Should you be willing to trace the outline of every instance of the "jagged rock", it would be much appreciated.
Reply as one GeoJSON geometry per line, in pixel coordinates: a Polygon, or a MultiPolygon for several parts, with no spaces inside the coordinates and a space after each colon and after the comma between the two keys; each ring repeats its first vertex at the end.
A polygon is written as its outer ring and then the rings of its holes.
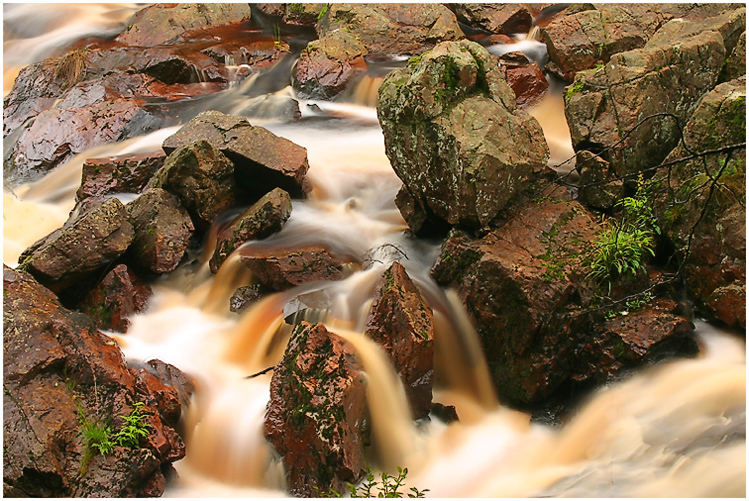
{"type": "Polygon", "coordinates": [[[530,11],[523,4],[470,4],[447,4],[460,21],[474,28],[479,28],[494,33],[514,34],[519,33],[528,33],[533,20],[530,11]]]}
{"type": "Polygon", "coordinates": [[[80,281],[91,277],[98,271],[124,254],[134,238],[134,230],[124,206],[114,197],[100,203],[92,202],[92,207],[73,216],[59,229],[41,239],[25,250],[19,258],[20,268],[30,273],[41,283],[55,292],[59,292],[80,281]]]}
{"type": "Polygon", "coordinates": [[[451,405],[446,405],[436,402],[432,404],[430,412],[432,414],[447,424],[454,422],[459,420],[455,407],[451,405]]]}
{"type": "Polygon", "coordinates": [[[745,32],[743,32],[739,38],[733,50],[725,61],[719,77],[719,82],[726,82],[745,75],[746,71],[746,53],[745,32]]]}
{"type": "Polygon", "coordinates": [[[20,71],[8,95],[4,98],[3,115],[3,136],[6,136],[23,124],[26,120],[37,115],[52,106],[57,98],[63,91],[65,83],[53,59],[48,59],[27,66],[20,71]]]}
{"type": "Polygon", "coordinates": [[[230,311],[237,313],[240,313],[263,296],[268,291],[259,284],[251,284],[251,285],[240,287],[234,292],[230,299],[230,311]]]}
{"type": "Polygon", "coordinates": [[[76,191],[76,200],[81,200],[88,197],[97,197],[117,193],[140,193],[153,175],[163,165],[165,158],[164,153],[160,151],[152,153],[123,155],[104,158],[87,159],[83,164],[82,171],[82,180],[80,188],[76,191]]]}
{"type": "Polygon", "coordinates": [[[433,315],[431,310],[401,264],[395,261],[385,272],[369,313],[365,333],[384,348],[389,355],[404,384],[414,418],[426,417],[430,411],[432,396],[434,337],[433,315]]]}
{"type": "Polygon", "coordinates": [[[464,40],[460,42],[444,42],[409,63],[407,67],[393,71],[385,79],[379,90],[377,110],[384,136],[387,156],[417,209],[415,213],[429,214],[429,218],[468,228],[485,226],[520,193],[545,172],[549,153],[541,128],[536,120],[516,108],[515,95],[502,76],[495,57],[478,44],[464,40]]]}
{"type": "Polygon", "coordinates": [[[245,252],[240,258],[243,264],[252,271],[256,279],[262,284],[270,289],[280,291],[304,283],[322,280],[339,280],[345,277],[344,262],[334,256],[324,248],[319,246],[310,246],[291,249],[251,249],[245,252]]]}
{"type": "Polygon", "coordinates": [[[276,188],[261,198],[241,214],[225,228],[218,233],[215,251],[210,261],[211,271],[215,273],[221,265],[234,250],[247,241],[262,239],[280,230],[290,215],[292,206],[290,195],[280,188],[276,188]]]}
{"type": "Polygon", "coordinates": [[[169,470],[170,463],[184,457],[184,445],[174,429],[161,418],[158,403],[164,399],[153,396],[154,386],[127,367],[116,344],[97,330],[89,317],[63,308],[51,292],[38,284],[27,274],[4,267],[3,356],[4,364],[4,446],[3,463],[4,496],[87,497],[133,497],[162,495],[166,481],[163,472],[169,470]],[[135,450],[116,445],[110,455],[91,454],[87,459],[82,439],[81,419],[104,423],[111,418],[110,429],[118,430],[136,402],[144,402],[150,433],[135,450]]]}
{"type": "Polygon", "coordinates": [[[194,226],[189,215],[175,196],[160,188],[152,188],[147,190],[136,199],[127,205],[127,210],[135,231],[134,240],[129,251],[129,255],[133,263],[140,268],[153,273],[166,273],[174,270],[180,263],[185,253],[194,230],[194,226]]]}
{"type": "Polygon", "coordinates": [[[303,321],[293,332],[283,357],[274,370],[270,390],[270,397],[265,418],[264,434],[283,460],[289,492],[295,496],[318,496],[332,488],[341,493],[346,481],[355,483],[363,476],[365,463],[362,434],[366,412],[365,380],[362,368],[356,359],[353,348],[341,338],[328,332],[322,324],[312,325],[303,321]]]}
{"type": "MultiPolygon", "coordinates": [[[[722,32],[735,32],[736,26],[744,24],[744,8],[727,14],[704,20],[700,24],[704,30],[691,37],[691,29],[681,28],[688,38],[674,40],[656,36],[643,48],[617,54],[604,66],[595,70],[580,72],[565,96],[565,112],[570,128],[573,146],[576,151],[587,150],[601,155],[619,178],[631,177],[657,166],[676,145],[680,136],[679,126],[674,118],[663,114],[672,113],[684,124],[698,99],[715,85],[726,54],[722,32]],[[603,153],[603,148],[617,146],[603,153]],[[656,94],[660,99],[651,99],[656,94]],[[659,116],[644,120],[653,115],[659,116]]],[[[681,27],[685,22],[674,20],[662,28],[669,33],[675,32],[668,27],[673,23],[681,27]]]]}
{"type": "Polygon", "coordinates": [[[586,150],[582,150],[577,155],[576,169],[580,175],[578,185],[578,197],[580,202],[588,206],[599,209],[611,209],[624,195],[624,183],[615,174],[606,160],[586,150]]]}
{"type": "Polygon", "coordinates": [[[79,308],[91,317],[99,329],[127,332],[129,325],[127,317],[144,309],[147,302],[152,293],[151,287],[140,279],[124,264],[119,264],[112,269],[86,296],[79,308]]]}
{"type": "Polygon", "coordinates": [[[455,287],[478,331],[495,385],[501,397],[515,404],[536,403],[546,398],[569,377],[574,333],[578,332],[582,319],[571,314],[585,304],[590,295],[586,277],[588,269],[584,262],[585,251],[596,236],[598,229],[590,214],[577,202],[542,201],[523,206],[506,224],[477,241],[455,231],[444,244],[440,255],[432,270],[432,275],[441,284],[455,287]]]}
{"type": "Polygon", "coordinates": [[[234,205],[236,201],[236,192],[234,164],[209,141],[200,139],[193,142],[189,141],[177,150],[164,148],[169,154],[161,168],[153,177],[147,186],[149,188],[162,188],[176,196],[189,213],[195,226],[199,229],[208,228],[218,214],[234,205]]]}
{"type": "Polygon", "coordinates": [[[295,197],[301,196],[309,190],[306,180],[306,174],[309,167],[306,149],[261,127],[253,126],[244,118],[227,115],[214,111],[207,111],[201,113],[171,136],[165,140],[162,147],[168,153],[199,140],[206,140],[223,153],[235,164],[237,182],[259,197],[276,187],[280,187],[295,197]]]}
{"type": "Polygon", "coordinates": [[[746,139],[746,78],[742,77],[719,85],[703,97],[684,128],[685,147],[681,144],[669,154],[664,163],[668,165],[657,172],[656,179],[665,189],[655,205],[661,228],[674,244],[678,253],[683,256],[690,249],[684,268],[687,285],[701,307],[702,313],[712,318],[718,317],[729,325],[744,327],[745,323],[745,196],[745,147],[691,158],[691,153],[701,153],[744,143],[746,139]]]}
{"type": "Polygon", "coordinates": [[[251,17],[250,5],[242,4],[194,3],[196,4],[161,4],[145,7],[136,14],[125,31],[115,39],[122,44],[143,47],[151,47],[173,42],[188,31],[200,29],[207,29],[225,25],[247,22],[251,17]]]}
{"type": "MultiPolygon", "coordinates": [[[[175,407],[172,402],[168,405],[159,405],[159,411],[163,418],[169,423],[173,423],[176,425],[179,421],[182,409],[186,410],[190,403],[191,397],[195,390],[193,380],[187,375],[174,366],[157,359],[152,359],[147,362],[144,367],[146,371],[155,376],[161,383],[175,392],[179,403],[181,407],[175,407]]],[[[171,397],[164,398],[171,401],[171,397]]]]}
{"type": "Polygon", "coordinates": [[[535,102],[543,96],[548,88],[548,83],[538,63],[530,61],[524,54],[518,52],[514,52],[500,56],[500,69],[506,80],[515,94],[516,98],[516,104],[521,107],[526,106],[535,102]]]}
{"type": "Polygon", "coordinates": [[[285,3],[283,4],[258,4],[257,6],[263,13],[280,19],[285,24],[292,26],[303,26],[314,27],[328,8],[325,3],[285,3]]]}

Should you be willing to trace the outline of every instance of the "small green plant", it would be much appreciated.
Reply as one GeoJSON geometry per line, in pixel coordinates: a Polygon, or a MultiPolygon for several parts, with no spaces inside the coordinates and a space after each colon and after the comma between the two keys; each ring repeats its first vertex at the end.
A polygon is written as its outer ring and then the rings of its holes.
{"type": "Polygon", "coordinates": [[[274,47],[278,49],[279,47],[280,49],[282,44],[281,35],[280,25],[277,22],[274,26],[273,31],[274,47]]]}
{"type": "Polygon", "coordinates": [[[324,3],[319,13],[318,12],[317,20],[319,21],[324,17],[327,12],[329,8],[329,3],[324,3]]]}
{"type": "Polygon", "coordinates": [[[109,455],[113,450],[115,444],[112,438],[111,430],[107,423],[102,422],[101,420],[92,418],[86,415],[85,411],[80,403],[76,401],[77,412],[83,448],[80,469],[80,474],[84,475],[87,471],[91,460],[96,453],[103,455],[109,455]]]}
{"type": "Polygon", "coordinates": [[[134,449],[139,447],[141,439],[148,436],[152,427],[149,423],[142,421],[150,414],[142,408],[146,405],[142,402],[136,402],[132,411],[128,416],[121,416],[125,422],[119,430],[114,436],[114,441],[119,445],[126,448],[134,449]]]}
{"type": "MultiPolygon", "coordinates": [[[[407,468],[397,467],[398,475],[390,475],[384,472],[380,472],[380,479],[377,480],[374,472],[368,470],[366,477],[358,486],[351,483],[347,483],[349,491],[350,497],[355,498],[404,498],[404,493],[400,491],[404,485],[408,472],[407,468]]],[[[421,490],[411,486],[405,497],[414,498],[424,498],[429,489],[425,489],[421,490]]],[[[316,488],[320,497],[342,497],[342,494],[331,488],[327,492],[323,492],[316,488]]]]}

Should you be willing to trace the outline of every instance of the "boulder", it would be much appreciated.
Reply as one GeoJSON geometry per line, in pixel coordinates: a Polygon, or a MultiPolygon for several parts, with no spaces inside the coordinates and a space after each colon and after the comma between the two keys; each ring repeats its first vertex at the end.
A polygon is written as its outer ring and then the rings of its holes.
{"type": "Polygon", "coordinates": [[[148,6],[137,12],[128,25],[127,29],[115,39],[122,44],[141,47],[151,47],[171,43],[178,39],[187,32],[199,29],[203,30],[225,25],[248,22],[251,17],[251,10],[248,4],[239,4],[195,3],[193,4],[160,4],[148,6]]]}
{"type": "Polygon", "coordinates": [[[655,181],[663,186],[662,196],[656,201],[656,210],[661,228],[674,244],[678,254],[682,256],[687,286],[700,307],[702,313],[711,318],[718,318],[730,325],[743,328],[745,324],[745,199],[745,167],[746,115],[746,78],[742,77],[719,85],[703,97],[684,128],[684,145],[677,146],[664,161],[665,166],[658,170],[655,181]],[[711,151],[715,153],[693,157],[692,155],[711,151]],[[732,150],[714,151],[737,145],[732,150]]]}
{"type": "Polygon", "coordinates": [[[734,48],[731,52],[729,56],[725,61],[719,77],[719,82],[726,82],[742,76],[746,74],[746,58],[745,31],[740,36],[734,48]]]}
{"type": "Polygon", "coordinates": [[[410,62],[408,66],[391,72],[384,80],[379,90],[377,112],[383,130],[387,157],[418,210],[410,212],[427,214],[430,219],[470,229],[487,225],[517,196],[546,171],[549,151],[538,121],[516,108],[514,94],[502,76],[497,59],[476,43],[464,40],[459,42],[444,42],[410,62]]]}
{"type": "Polygon", "coordinates": [[[607,210],[612,209],[615,205],[625,194],[623,181],[617,177],[606,160],[585,149],[576,154],[576,169],[579,174],[578,189],[578,200],[585,205],[596,209],[607,210]]]}
{"type": "Polygon", "coordinates": [[[240,287],[233,293],[230,299],[230,311],[237,313],[241,313],[268,292],[261,284],[252,284],[251,285],[240,287]]]}
{"type": "Polygon", "coordinates": [[[227,115],[214,111],[207,111],[200,114],[164,141],[162,147],[168,153],[201,139],[206,140],[223,153],[234,163],[238,183],[259,197],[276,187],[280,187],[295,197],[301,196],[310,190],[305,178],[309,167],[306,149],[261,127],[253,126],[244,118],[227,115]]]}
{"type": "Polygon", "coordinates": [[[27,66],[20,71],[10,91],[4,99],[3,114],[3,137],[7,136],[30,118],[53,106],[55,101],[62,93],[65,86],[64,78],[60,73],[55,59],[48,59],[27,66]]]}
{"type": "Polygon", "coordinates": [[[174,150],[164,148],[169,154],[162,166],[148,183],[147,188],[161,188],[176,196],[189,213],[196,228],[203,230],[209,227],[218,214],[234,205],[236,201],[236,190],[234,164],[209,141],[200,139],[174,150]]]}
{"type": "Polygon", "coordinates": [[[166,483],[164,472],[170,471],[170,464],[184,456],[184,445],[171,424],[162,420],[158,403],[165,400],[154,395],[155,386],[127,367],[117,346],[111,339],[97,331],[92,320],[84,314],[72,312],[61,306],[54,294],[34,281],[30,275],[4,267],[3,349],[4,371],[4,434],[3,475],[5,496],[60,497],[132,497],[161,496],[166,483]],[[116,444],[109,454],[103,455],[84,443],[83,425],[108,425],[112,434],[119,430],[137,402],[143,402],[149,433],[134,450],[116,444]]]}
{"type": "Polygon", "coordinates": [[[280,19],[282,23],[292,26],[297,26],[314,27],[322,16],[327,12],[328,8],[325,3],[285,3],[283,4],[258,4],[258,8],[264,13],[280,19]],[[278,6],[275,10],[272,6],[278,6]]]}
{"type": "Polygon", "coordinates": [[[519,33],[528,34],[533,20],[531,14],[524,4],[492,4],[468,3],[466,4],[448,4],[449,8],[456,14],[458,20],[472,27],[493,33],[515,34],[519,33]]]}
{"type": "Polygon", "coordinates": [[[345,482],[356,483],[362,476],[365,468],[363,429],[366,416],[366,387],[365,378],[352,346],[336,335],[328,332],[322,324],[314,325],[304,322],[294,329],[283,357],[274,370],[270,388],[270,397],[265,418],[264,435],[282,458],[289,492],[292,496],[312,497],[319,496],[331,489],[344,493],[345,482]]]}
{"type": "Polygon", "coordinates": [[[83,163],[81,185],[76,194],[76,200],[81,200],[91,196],[95,197],[118,193],[140,193],[153,175],[163,165],[165,158],[164,153],[160,151],[146,154],[132,154],[100,158],[88,159],[83,163]]]}
{"type": "Polygon", "coordinates": [[[136,199],[127,205],[128,214],[133,225],[135,233],[133,243],[129,251],[129,259],[140,269],[159,274],[173,271],[178,266],[185,254],[194,230],[194,226],[188,213],[175,196],[160,188],[152,188],[147,190],[136,199]]]}
{"type": "Polygon", "coordinates": [[[134,238],[134,230],[124,206],[114,197],[99,203],[93,201],[89,209],[73,215],[62,227],[36,242],[19,257],[20,269],[27,271],[44,285],[57,293],[90,277],[125,253],[134,238]]]}
{"type": "Polygon", "coordinates": [[[455,230],[443,245],[440,256],[432,269],[432,276],[442,285],[455,287],[479,334],[492,377],[500,397],[514,404],[524,405],[543,401],[570,376],[575,333],[590,320],[573,314],[587,305],[591,295],[584,255],[599,231],[591,216],[578,202],[541,200],[522,206],[507,223],[480,239],[475,240],[455,230]]]}
{"type": "Polygon", "coordinates": [[[548,88],[548,83],[540,67],[537,62],[530,61],[523,53],[517,52],[513,52],[500,56],[500,69],[503,75],[515,94],[516,98],[516,104],[520,107],[524,107],[534,103],[544,95],[548,88]]]}
{"type": "MultiPolygon", "coordinates": [[[[716,84],[726,53],[722,32],[734,32],[732,26],[744,23],[744,8],[730,14],[704,20],[701,24],[704,30],[690,37],[691,30],[685,30],[687,38],[679,39],[679,43],[656,36],[643,48],[617,54],[604,66],[594,70],[580,72],[565,96],[565,112],[570,129],[573,146],[577,152],[586,150],[599,155],[608,162],[616,175],[621,178],[636,177],[641,171],[650,176],[653,170],[676,145],[680,136],[679,122],[685,123],[699,98],[716,84]],[[651,99],[656,94],[660,99],[651,99]]],[[[680,26],[685,23],[676,20],[670,22],[680,26]]]]}
{"type": "Polygon", "coordinates": [[[165,415],[164,409],[169,409],[170,411],[167,418],[164,419],[168,422],[177,424],[181,416],[182,411],[187,409],[190,404],[191,398],[195,390],[193,380],[187,375],[174,366],[157,359],[148,360],[144,367],[147,371],[154,375],[163,385],[172,389],[176,394],[180,407],[178,410],[172,404],[169,407],[159,406],[159,413],[165,415]]]}
{"type": "Polygon", "coordinates": [[[308,246],[290,249],[271,249],[253,248],[243,251],[241,262],[251,270],[257,280],[263,285],[273,290],[279,291],[298,285],[309,282],[325,280],[339,280],[345,277],[344,262],[333,255],[326,249],[320,246],[308,246]]]}
{"type": "Polygon", "coordinates": [[[242,213],[218,233],[215,251],[210,261],[211,271],[215,273],[221,265],[232,252],[244,243],[250,240],[259,240],[281,230],[283,225],[289,217],[291,212],[291,199],[288,193],[278,187],[265,195],[242,213]]]}
{"type": "Polygon", "coordinates": [[[434,327],[432,311],[400,263],[395,262],[384,273],[368,316],[365,334],[383,347],[390,357],[396,370],[402,379],[413,415],[415,419],[426,417],[430,411],[432,400],[434,337],[434,327]]]}
{"type": "Polygon", "coordinates": [[[127,317],[143,310],[152,293],[151,287],[140,279],[124,264],[119,264],[112,269],[85,297],[79,308],[91,317],[99,329],[126,332],[129,326],[129,321],[127,317]]]}

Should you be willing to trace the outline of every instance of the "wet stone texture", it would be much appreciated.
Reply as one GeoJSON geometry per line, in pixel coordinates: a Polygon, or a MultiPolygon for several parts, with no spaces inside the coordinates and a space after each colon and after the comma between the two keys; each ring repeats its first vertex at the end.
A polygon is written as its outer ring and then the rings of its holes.
{"type": "Polygon", "coordinates": [[[76,193],[76,199],[81,200],[88,197],[119,193],[140,193],[153,175],[164,164],[165,156],[163,152],[155,152],[146,154],[126,155],[103,158],[88,159],[84,163],[82,169],[82,184],[76,193]]]}
{"type": "Polygon", "coordinates": [[[91,317],[100,329],[126,332],[129,326],[129,321],[126,317],[143,310],[152,292],[150,286],[139,278],[123,263],[114,267],[85,297],[80,309],[91,317]]]}
{"type": "Polygon", "coordinates": [[[277,291],[287,289],[303,283],[326,280],[339,280],[347,276],[344,267],[345,261],[331,254],[327,249],[317,246],[310,246],[292,249],[247,249],[240,258],[243,264],[252,271],[256,279],[264,286],[277,291]]]}

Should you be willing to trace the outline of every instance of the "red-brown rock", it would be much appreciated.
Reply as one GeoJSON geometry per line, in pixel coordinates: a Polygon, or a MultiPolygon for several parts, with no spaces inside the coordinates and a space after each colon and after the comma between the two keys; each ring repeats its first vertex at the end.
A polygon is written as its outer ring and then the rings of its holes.
{"type": "Polygon", "coordinates": [[[249,249],[243,252],[241,260],[244,265],[251,270],[258,281],[268,288],[279,291],[304,283],[325,280],[339,280],[345,277],[344,261],[336,257],[323,247],[317,246],[309,246],[291,249],[249,249]]]}
{"type": "Polygon", "coordinates": [[[314,497],[333,489],[342,493],[346,482],[356,483],[364,473],[365,461],[363,450],[362,428],[366,415],[366,386],[362,368],[356,359],[353,348],[341,338],[328,332],[322,324],[313,325],[303,322],[294,329],[283,357],[276,367],[271,381],[270,398],[265,419],[264,435],[283,459],[289,492],[295,496],[314,497]]]}
{"type": "Polygon", "coordinates": [[[524,54],[515,52],[506,54],[500,57],[501,64],[500,68],[507,82],[515,93],[517,106],[522,107],[532,104],[543,96],[548,88],[548,83],[538,64],[529,60],[524,54]]]}
{"type": "Polygon", "coordinates": [[[152,292],[150,286],[137,277],[125,264],[118,264],[101,281],[97,286],[88,293],[81,304],[80,309],[89,315],[100,329],[126,332],[129,326],[128,316],[143,310],[152,292]]]}
{"type": "Polygon", "coordinates": [[[140,193],[153,175],[163,164],[166,156],[160,151],[151,153],[125,155],[102,158],[87,159],[84,163],[82,169],[82,180],[80,188],[76,191],[76,201],[92,196],[101,196],[116,193],[140,193]]]}
{"type": "Polygon", "coordinates": [[[492,33],[502,33],[507,34],[528,33],[532,23],[532,16],[526,6],[521,4],[493,4],[468,3],[464,4],[448,4],[460,21],[474,28],[482,29],[492,33]]]}
{"type": "Polygon", "coordinates": [[[384,274],[368,317],[365,333],[384,348],[389,355],[404,384],[414,418],[426,417],[430,411],[432,396],[434,337],[433,315],[431,310],[401,264],[395,261],[384,274]]]}

